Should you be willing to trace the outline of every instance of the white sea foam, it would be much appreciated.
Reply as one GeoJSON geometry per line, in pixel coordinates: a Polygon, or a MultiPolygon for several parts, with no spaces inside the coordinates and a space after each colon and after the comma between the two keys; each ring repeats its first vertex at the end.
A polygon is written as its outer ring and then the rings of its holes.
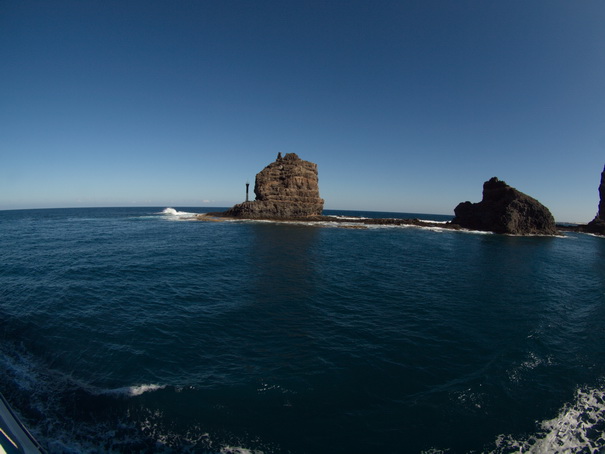
{"type": "Polygon", "coordinates": [[[169,219],[186,219],[195,217],[198,214],[196,213],[181,211],[179,211],[173,208],[169,207],[163,210],[159,213],[157,214],[161,214],[165,216],[169,219]]]}
{"type": "Polygon", "coordinates": [[[534,454],[583,452],[590,453],[601,453],[605,445],[605,435],[602,428],[605,423],[605,388],[586,388],[577,390],[574,401],[563,406],[559,413],[555,418],[541,422],[537,433],[523,439],[518,440],[509,435],[501,435],[497,438],[494,453],[507,452],[525,452],[534,454]]]}
{"type": "Polygon", "coordinates": [[[419,219],[419,221],[428,223],[439,224],[446,224],[450,221],[439,221],[427,219],[428,220],[423,219],[419,219]]]}
{"type": "Polygon", "coordinates": [[[151,392],[166,388],[164,385],[150,384],[143,384],[141,385],[129,386],[102,391],[101,394],[111,394],[120,395],[124,396],[131,397],[139,396],[147,392],[151,392]]]}
{"type": "MultiPolygon", "coordinates": [[[[340,222],[343,220],[352,219],[352,220],[363,219],[371,219],[369,218],[347,217],[331,215],[332,218],[339,218],[341,221],[300,221],[290,220],[286,221],[278,220],[256,219],[225,219],[225,222],[238,222],[255,223],[278,224],[301,225],[315,227],[333,228],[377,230],[384,229],[421,229],[438,233],[455,232],[468,234],[485,235],[493,235],[494,232],[463,229],[458,229],[454,230],[447,227],[425,225],[409,224],[367,224],[359,222],[340,222]]],[[[440,221],[424,220],[428,223],[445,225],[449,221],[440,221]]]]}
{"type": "Polygon", "coordinates": [[[263,451],[251,450],[245,448],[237,447],[225,446],[220,449],[220,454],[263,454],[263,451]]]}
{"type": "Polygon", "coordinates": [[[583,233],[586,235],[591,236],[593,237],[602,239],[605,238],[603,235],[601,235],[590,233],[583,233]]]}
{"type": "Polygon", "coordinates": [[[525,361],[520,364],[509,371],[508,372],[509,381],[517,383],[521,381],[524,377],[526,373],[540,366],[551,366],[554,364],[553,360],[551,356],[541,357],[531,351],[527,356],[525,361]]]}
{"type": "Polygon", "coordinates": [[[471,230],[469,229],[461,229],[457,230],[454,230],[457,232],[469,234],[482,235],[494,235],[494,233],[490,231],[471,230]]]}
{"type": "Polygon", "coordinates": [[[370,218],[364,217],[357,217],[338,215],[329,215],[326,217],[329,217],[341,220],[361,220],[368,219],[370,218]]]}
{"type": "MultiPolygon", "coordinates": [[[[569,454],[573,453],[602,454],[605,450],[605,433],[603,429],[605,422],[605,388],[582,388],[577,390],[573,401],[564,405],[555,418],[538,422],[536,433],[527,436],[519,437],[504,434],[497,436],[492,448],[481,450],[492,454],[516,453],[545,454],[569,454]]],[[[447,454],[450,450],[433,447],[422,452],[422,454],[447,454]]],[[[461,399],[469,398],[468,393],[462,393],[461,399]]],[[[474,400],[472,394],[470,400],[474,400]]]]}
{"type": "Polygon", "coordinates": [[[194,215],[195,213],[180,211],[170,207],[164,209],[161,213],[162,214],[172,216],[187,216],[194,215]]]}

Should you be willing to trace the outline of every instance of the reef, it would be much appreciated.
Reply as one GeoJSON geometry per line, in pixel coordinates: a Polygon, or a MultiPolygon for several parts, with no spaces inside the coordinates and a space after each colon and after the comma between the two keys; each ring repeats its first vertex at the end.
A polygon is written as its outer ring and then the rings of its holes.
{"type": "Polygon", "coordinates": [[[473,203],[468,201],[458,204],[454,210],[456,216],[451,222],[467,229],[486,231],[503,234],[524,235],[554,235],[558,233],[553,216],[547,208],[535,199],[521,192],[495,177],[483,184],[483,197],[481,202],[473,203]]]}
{"type": "Polygon", "coordinates": [[[319,192],[317,164],[300,159],[295,153],[289,153],[283,156],[279,153],[276,160],[256,175],[254,190],[255,196],[255,201],[247,201],[236,205],[222,214],[227,217],[254,219],[274,219],[304,218],[322,215],[324,200],[320,198],[319,192]]]}

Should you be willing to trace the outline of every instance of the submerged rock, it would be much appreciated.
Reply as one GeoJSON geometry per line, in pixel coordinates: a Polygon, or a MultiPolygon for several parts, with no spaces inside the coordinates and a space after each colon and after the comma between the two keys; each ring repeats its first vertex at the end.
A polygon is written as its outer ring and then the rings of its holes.
{"type": "Polygon", "coordinates": [[[494,176],[483,185],[483,200],[477,203],[465,202],[459,204],[455,209],[455,217],[451,222],[467,229],[486,231],[505,234],[526,235],[534,234],[549,235],[557,234],[554,218],[548,209],[537,200],[511,187],[494,176]]]}
{"type": "Polygon", "coordinates": [[[276,219],[305,217],[322,215],[324,200],[320,198],[319,194],[317,165],[301,159],[294,153],[289,153],[282,157],[280,152],[276,161],[270,164],[257,174],[254,189],[256,200],[242,203],[236,205],[224,213],[224,216],[246,218],[261,218],[276,219]]]}

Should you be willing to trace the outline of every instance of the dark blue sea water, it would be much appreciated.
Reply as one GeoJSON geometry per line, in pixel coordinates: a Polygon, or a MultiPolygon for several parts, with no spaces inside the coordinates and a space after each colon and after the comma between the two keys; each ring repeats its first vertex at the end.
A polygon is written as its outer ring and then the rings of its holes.
{"type": "MultiPolygon", "coordinates": [[[[517,237],[410,227],[348,228],[331,224],[315,225],[256,222],[204,222],[191,220],[189,213],[209,210],[190,208],[163,211],[163,207],[0,211],[0,389],[50,453],[109,452],[321,453],[598,452],[605,444],[605,239],[576,233],[558,237],[517,237]]],[[[334,215],[449,219],[424,215],[330,212],[334,215]]]]}

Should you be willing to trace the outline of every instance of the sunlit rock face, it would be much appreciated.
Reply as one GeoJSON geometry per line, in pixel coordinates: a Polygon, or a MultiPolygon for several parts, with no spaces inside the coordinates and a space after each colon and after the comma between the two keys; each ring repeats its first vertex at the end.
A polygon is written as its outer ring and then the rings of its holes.
{"type": "Polygon", "coordinates": [[[260,172],[256,176],[254,191],[257,200],[235,205],[224,214],[228,216],[247,218],[296,218],[322,215],[324,200],[319,197],[318,174],[317,164],[302,160],[294,153],[289,153],[282,157],[280,153],[275,161],[267,166],[260,172]]]}
{"type": "Polygon", "coordinates": [[[480,203],[462,202],[454,209],[455,217],[451,222],[465,228],[506,234],[523,235],[539,234],[544,235],[552,235],[557,234],[554,218],[548,209],[537,200],[511,187],[494,177],[483,184],[483,197],[480,203]]]}

